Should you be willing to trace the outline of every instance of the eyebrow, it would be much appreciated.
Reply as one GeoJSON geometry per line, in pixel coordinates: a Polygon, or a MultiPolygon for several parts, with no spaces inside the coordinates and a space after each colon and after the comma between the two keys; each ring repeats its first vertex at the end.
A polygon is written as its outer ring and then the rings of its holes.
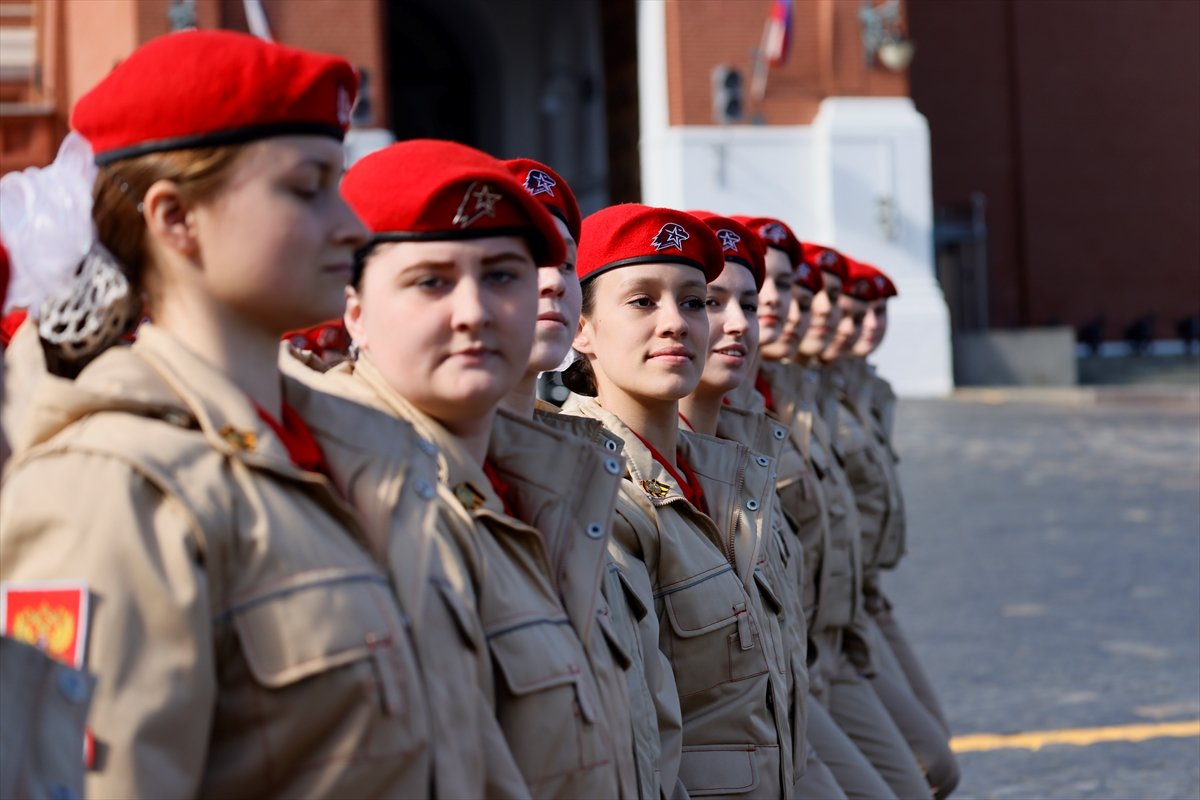
{"type": "Polygon", "coordinates": [[[517,260],[524,261],[531,260],[527,255],[519,251],[505,251],[503,252],[487,256],[481,259],[481,264],[488,266],[511,260],[517,260]]]}

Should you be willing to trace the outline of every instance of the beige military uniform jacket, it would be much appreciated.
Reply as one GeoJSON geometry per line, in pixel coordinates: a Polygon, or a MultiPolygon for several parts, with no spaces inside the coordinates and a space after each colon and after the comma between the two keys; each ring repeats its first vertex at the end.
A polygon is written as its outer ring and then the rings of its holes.
{"type": "MultiPolygon", "coordinates": [[[[85,777],[87,797],[424,796],[431,790],[428,713],[408,624],[389,575],[373,560],[357,518],[324,477],[295,467],[281,442],[239,388],[165,332],[144,324],[134,346],[113,348],[87,367],[75,382],[45,377],[29,411],[23,449],[10,464],[0,502],[0,580],[17,584],[66,579],[86,583],[91,603],[84,665],[97,679],[88,725],[96,744],[95,768],[85,777]]],[[[410,469],[398,480],[410,480],[433,468],[414,446],[407,453],[410,469]]],[[[397,449],[413,444],[396,436],[397,449]]],[[[288,382],[288,394],[303,390],[288,382]]]]}
{"type": "Polygon", "coordinates": [[[865,361],[858,359],[844,359],[825,369],[833,373],[838,402],[838,439],[848,478],[854,491],[862,528],[864,596],[879,602],[879,569],[896,566],[905,546],[904,508],[896,467],[896,460],[881,426],[870,410],[870,375],[865,361]]]}
{"type": "MultiPolygon", "coordinates": [[[[764,531],[760,544],[758,566],[765,574],[783,606],[779,622],[784,642],[792,736],[794,775],[797,780],[804,775],[807,759],[806,726],[809,684],[807,660],[807,624],[802,600],[805,580],[802,543],[782,510],[778,494],[774,492],[770,498],[774,509],[769,527],[764,531]]],[[[739,408],[731,404],[723,406],[718,417],[717,434],[719,438],[745,443],[755,453],[753,457],[760,466],[767,459],[773,470],[777,470],[779,459],[788,440],[787,429],[766,414],[760,403],[756,409],[739,408]]]]}
{"type": "Polygon", "coordinates": [[[680,432],[679,449],[701,482],[713,518],[691,506],[674,480],[628,428],[591,398],[572,396],[563,407],[566,412],[597,419],[626,443],[622,489],[612,536],[626,555],[622,566],[632,572],[640,563],[642,572],[632,583],[643,591],[643,604],[654,609],[659,621],[659,646],[671,664],[683,721],[683,743],[679,777],[690,796],[789,797],[793,782],[786,671],[780,659],[783,645],[776,615],[783,609],[760,569],[755,569],[762,526],[770,524],[771,466],[755,463],[745,445],[680,432]]]}
{"type": "MultiPolygon", "coordinates": [[[[622,559],[623,553],[610,534],[604,537],[608,552],[601,589],[605,603],[601,612],[606,619],[606,626],[629,658],[626,683],[632,732],[633,766],[636,770],[637,796],[649,800],[657,798],[687,796],[677,778],[682,744],[682,719],[670,665],[658,647],[658,622],[641,599],[647,592],[639,592],[633,585],[638,570],[631,573],[622,559]]],[[[560,413],[557,407],[541,404],[535,414],[536,419],[553,428],[569,432],[601,448],[606,468],[608,458],[622,459],[624,442],[595,420],[560,413]]],[[[611,531],[611,508],[606,530],[611,531]]]]}
{"type": "Polygon", "coordinates": [[[859,633],[851,632],[863,625],[861,525],[854,496],[830,430],[819,410],[820,374],[796,364],[763,363],[761,373],[771,387],[777,417],[788,426],[809,475],[793,476],[782,471],[789,461],[782,459],[778,488],[785,512],[792,518],[804,545],[818,550],[807,563],[814,565],[815,603],[809,621],[811,642],[816,650],[816,669],[809,669],[814,695],[824,703],[827,684],[837,672],[850,633],[859,662],[868,657],[859,633]]]}
{"type": "Polygon", "coordinates": [[[437,447],[391,413],[371,407],[372,393],[363,381],[354,380],[347,369],[325,376],[326,366],[308,355],[283,344],[280,356],[281,371],[312,389],[291,402],[317,438],[338,492],[358,510],[373,556],[388,569],[406,612],[414,619],[413,632],[430,714],[434,771],[433,796],[450,800],[474,797],[529,797],[529,792],[496,719],[493,668],[479,614],[477,591],[485,567],[475,538],[457,518],[458,501],[437,477],[437,447]],[[413,446],[395,446],[395,441],[416,442],[417,450],[435,466],[427,475],[406,479],[413,446]]]}
{"type": "Polygon", "coordinates": [[[86,715],[95,678],[53,659],[32,645],[0,635],[0,797],[36,800],[82,798],[86,715]]]}
{"type": "MultiPolygon", "coordinates": [[[[533,798],[616,797],[621,795],[620,759],[630,759],[631,745],[618,739],[620,726],[613,726],[586,646],[557,589],[551,545],[539,531],[507,514],[482,468],[474,463],[455,437],[391,389],[367,356],[341,364],[326,373],[337,392],[346,378],[356,382],[360,396],[413,425],[419,434],[437,447],[440,480],[453,493],[455,517],[465,536],[476,543],[482,564],[481,580],[475,588],[478,612],[494,668],[496,717],[533,798]]],[[[488,459],[506,476],[505,461],[523,446],[520,433],[546,431],[545,427],[509,416],[498,416],[488,459]]],[[[597,608],[594,604],[586,619],[592,624],[597,608]]],[[[544,438],[532,450],[543,454],[544,438]]],[[[586,526],[603,519],[579,521],[586,526]]],[[[624,674],[615,683],[623,689],[624,674]]],[[[628,738],[628,714],[623,729],[628,738]]]]}

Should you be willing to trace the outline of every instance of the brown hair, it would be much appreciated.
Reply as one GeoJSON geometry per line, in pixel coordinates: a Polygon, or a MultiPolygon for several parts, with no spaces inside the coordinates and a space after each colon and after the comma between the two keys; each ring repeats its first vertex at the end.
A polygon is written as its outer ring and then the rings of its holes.
{"type": "MultiPolygon", "coordinates": [[[[561,378],[564,385],[573,393],[593,397],[597,395],[597,390],[594,373],[586,357],[580,354],[579,358],[563,371],[561,378]]],[[[596,281],[602,276],[581,282],[581,316],[587,316],[591,314],[594,308],[595,302],[596,281]]]]}
{"type": "Polygon", "coordinates": [[[197,202],[209,199],[224,185],[238,159],[247,150],[243,144],[152,153],[118,161],[100,168],[93,190],[93,216],[99,240],[121,263],[135,292],[144,290],[148,255],[146,245],[146,227],[141,205],[146,193],[154,183],[160,180],[176,181],[188,201],[197,202]]]}

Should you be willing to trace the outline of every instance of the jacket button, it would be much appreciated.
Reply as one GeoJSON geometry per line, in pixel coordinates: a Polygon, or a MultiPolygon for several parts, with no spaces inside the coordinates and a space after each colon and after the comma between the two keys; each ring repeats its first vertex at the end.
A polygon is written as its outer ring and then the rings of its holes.
{"type": "Polygon", "coordinates": [[[600,539],[604,533],[603,527],[597,523],[590,523],[586,529],[586,533],[589,538],[596,539],[600,539]]]}
{"type": "Polygon", "coordinates": [[[759,456],[755,459],[757,464],[762,467],[766,467],[769,463],[769,459],[764,456],[759,456]]]}
{"type": "Polygon", "coordinates": [[[758,501],[754,499],[750,499],[746,504],[746,507],[751,511],[756,511],[759,507],[758,501]]]}
{"type": "Polygon", "coordinates": [[[607,450],[615,452],[617,449],[617,444],[614,440],[608,439],[604,443],[607,450]]]}
{"type": "Polygon", "coordinates": [[[80,704],[86,701],[88,696],[88,687],[83,677],[75,671],[65,668],[60,668],[57,678],[57,683],[60,693],[69,701],[74,704],[80,704]]]}
{"type": "Polygon", "coordinates": [[[775,427],[773,431],[773,435],[776,440],[781,440],[785,437],[786,433],[784,429],[779,427],[775,427]]]}
{"type": "Polygon", "coordinates": [[[612,475],[618,475],[620,472],[620,466],[615,459],[610,458],[605,461],[604,467],[607,472],[612,475]]]}
{"type": "Polygon", "coordinates": [[[431,500],[435,495],[435,490],[427,481],[419,480],[415,484],[415,490],[419,497],[425,500],[431,500]]]}
{"type": "Polygon", "coordinates": [[[437,446],[432,442],[424,438],[418,438],[418,448],[428,456],[434,456],[437,454],[438,450],[437,446]]]}
{"type": "Polygon", "coordinates": [[[49,787],[49,797],[53,800],[76,800],[77,795],[64,785],[59,784],[55,784],[49,787]]]}

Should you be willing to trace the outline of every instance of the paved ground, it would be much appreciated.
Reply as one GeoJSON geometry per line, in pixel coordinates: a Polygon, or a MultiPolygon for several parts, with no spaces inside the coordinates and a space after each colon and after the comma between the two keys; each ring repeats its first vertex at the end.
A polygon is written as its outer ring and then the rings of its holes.
{"type": "MultiPolygon", "coordinates": [[[[966,400],[904,401],[898,414],[898,444],[910,514],[910,555],[886,585],[940,692],[955,733],[1007,733],[1200,719],[1200,396],[1130,397],[1076,404],[1062,398],[1027,404],[996,394],[966,400]]],[[[1200,737],[959,754],[964,774],[957,798],[1200,798],[1200,737]]]]}

